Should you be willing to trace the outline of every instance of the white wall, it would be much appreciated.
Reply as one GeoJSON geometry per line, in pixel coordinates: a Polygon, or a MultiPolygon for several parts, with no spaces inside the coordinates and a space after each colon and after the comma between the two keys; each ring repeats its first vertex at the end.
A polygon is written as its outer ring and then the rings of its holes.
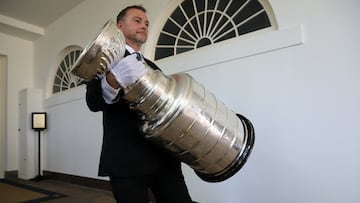
{"type": "MultiPolygon", "coordinates": [[[[159,61],[158,64],[169,74],[179,71],[187,71],[235,111],[246,116],[253,122],[256,132],[255,148],[244,168],[229,180],[219,183],[207,183],[198,179],[188,167],[184,166],[187,181],[193,198],[200,202],[213,203],[224,202],[228,203],[247,202],[303,202],[341,202],[354,203],[360,201],[360,195],[357,190],[360,186],[360,164],[359,129],[356,125],[360,119],[359,96],[360,76],[359,42],[360,30],[357,21],[360,17],[358,10],[360,3],[356,0],[306,0],[300,1],[270,0],[278,25],[278,30],[269,30],[228,43],[223,43],[194,52],[159,61]],[[218,64],[216,57],[217,52],[219,57],[218,64]]],[[[45,104],[49,117],[49,129],[46,136],[47,148],[45,169],[96,178],[101,136],[101,115],[89,112],[85,107],[83,86],[60,95],[46,96],[45,104]]],[[[46,29],[46,34],[35,43],[35,87],[48,89],[55,67],[56,57],[64,47],[75,44],[84,47],[108,18],[114,18],[119,9],[133,1],[105,1],[87,0],[46,29]]],[[[156,5],[149,1],[139,1],[147,8],[154,33],[158,31],[157,22],[163,21],[162,11],[172,6],[173,1],[162,1],[156,5]]],[[[145,55],[151,52],[147,46],[145,55]]]]}
{"type": "Polygon", "coordinates": [[[18,166],[18,92],[22,89],[32,86],[33,80],[33,42],[10,36],[0,33],[0,54],[5,55],[7,59],[6,68],[6,92],[5,90],[6,98],[6,127],[5,125],[6,143],[7,148],[6,151],[6,171],[12,171],[17,170],[18,166]]]}
{"type": "MultiPolygon", "coordinates": [[[[188,179],[192,190],[203,202],[307,202],[360,202],[360,196],[356,191],[360,184],[360,158],[359,137],[360,131],[357,124],[360,119],[359,96],[360,56],[359,40],[360,28],[356,22],[360,15],[357,11],[360,5],[359,1],[289,1],[276,0],[270,1],[278,21],[279,29],[298,24],[303,24],[305,44],[215,65],[188,72],[238,112],[248,116],[255,126],[256,134],[255,148],[246,166],[234,178],[219,184],[207,184],[195,179],[188,179]]],[[[238,49],[228,51],[240,52],[248,47],[239,46],[238,49]]],[[[206,60],[206,56],[197,60],[206,60]]],[[[222,49],[218,48],[219,53],[223,53],[222,49]]]]}

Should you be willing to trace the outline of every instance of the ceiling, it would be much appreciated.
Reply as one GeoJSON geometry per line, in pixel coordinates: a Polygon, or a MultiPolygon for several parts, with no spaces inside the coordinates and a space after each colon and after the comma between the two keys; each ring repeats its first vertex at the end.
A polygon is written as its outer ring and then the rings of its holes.
{"type": "Polygon", "coordinates": [[[3,33],[28,40],[35,40],[39,37],[44,34],[44,29],[50,24],[62,16],[71,9],[86,0],[0,0],[0,33],[3,33]]]}

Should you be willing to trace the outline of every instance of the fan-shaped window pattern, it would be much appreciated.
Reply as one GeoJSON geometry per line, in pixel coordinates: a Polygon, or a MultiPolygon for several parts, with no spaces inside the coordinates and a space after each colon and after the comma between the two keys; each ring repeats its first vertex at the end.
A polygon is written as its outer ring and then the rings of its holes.
{"type": "Polygon", "coordinates": [[[261,4],[256,0],[184,0],[172,13],[164,25],[159,36],[155,51],[155,60],[171,56],[212,44],[265,28],[271,27],[271,23],[265,10],[261,4]]]}
{"type": "Polygon", "coordinates": [[[82,49],[76,49],[74,50],[70,50],[61,61],[58,67],[55,77],[53,85],[53,93],[56,93],[70,89],[83,84],[85,83],[82,79],[76,76],[71,73],[72,66],[81,53],[82,49]]]}

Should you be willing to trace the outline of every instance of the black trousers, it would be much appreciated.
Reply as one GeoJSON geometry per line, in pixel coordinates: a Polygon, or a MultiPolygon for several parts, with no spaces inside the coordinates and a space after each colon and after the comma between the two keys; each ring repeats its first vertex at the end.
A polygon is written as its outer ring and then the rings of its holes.
{"type": "Polygon", "coordinates": [[[149,190],[150,188],[155,197],[156,203],[193,203],[190,196],[182,174],[177,173],[173,173],[167,173],[151,175],[128,177],[110,177],[111,187],[112,185],[112,191],[117,203],[149,203],[149,190]]]}

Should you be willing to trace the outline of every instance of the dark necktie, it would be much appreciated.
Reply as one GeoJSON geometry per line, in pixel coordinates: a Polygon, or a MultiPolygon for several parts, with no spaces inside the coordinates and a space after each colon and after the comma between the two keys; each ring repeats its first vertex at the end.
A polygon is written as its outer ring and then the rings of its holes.
{"type": "Polygon", "coordinates": [[[137,55],[137,57],[136,57],[138,61],[143,61],[143,57],[139,52],[135,52],[137,55]]]}

